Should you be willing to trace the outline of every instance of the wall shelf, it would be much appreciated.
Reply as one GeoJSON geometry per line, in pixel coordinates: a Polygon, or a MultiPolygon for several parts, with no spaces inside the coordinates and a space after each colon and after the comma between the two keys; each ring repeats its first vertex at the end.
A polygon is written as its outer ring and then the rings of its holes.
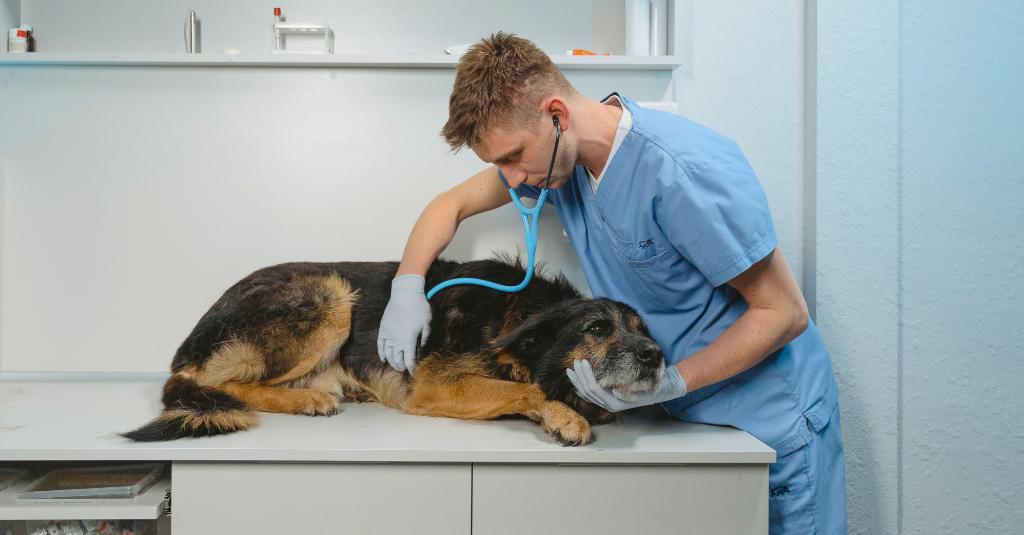
{"type": "MultiPolygon", "coordinates": [[[[281,67],[292,68],[301,67],[340,68],[403,68],[450,69],[455,67],[459,57],[441,54],[343,55],[333,54],[276,55],[270,54],[258,55],[207,53],[194,55],[187,54],[69,53],[0,53],[0,66],[22,65],[27,66],[138,66],[201,67],[281,67]]],[[[681,65],[681,56],[552,56],[554,63],[563,69],[612,70],[671,70],[681,65]]]]}

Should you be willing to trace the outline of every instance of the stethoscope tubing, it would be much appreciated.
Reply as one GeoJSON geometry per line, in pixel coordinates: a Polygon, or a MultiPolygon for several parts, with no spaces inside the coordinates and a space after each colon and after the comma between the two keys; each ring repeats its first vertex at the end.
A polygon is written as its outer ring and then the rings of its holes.
{"type": "Polygon", "coordinates": [[[514,188],[508,188],[511,197],[522,218],[524,230],[524,238],[528,256],[525,277],[519,284],[513,286],[500,284],[477,278],[457,278],[440,283],[429,290],[425,296],[428,300],[442,290],[457,285],[477,285],[500,291],[511,293],[520,291],[526,287],[532,279],[534,272],[535,258],[538,241],[538,232],[540,215],[548,195],[551,177],[560,139],[560,126],[557,117],[553,117],[556,137],[545,184],[538,197],[537,202],[533,208],[528,208],[523,204],[514,188]]]}
{"type": "Polygon", "coordinates": [[[537,204],[532,208],[527,208],[520,200],[514,188],[509,188],[510,194],[520,213],[524,228],[524,238],[528,256],[525,278],[518,285],[504,285],[477,278],[457,278],[446,281],[435,286],[426,294],[428,300],[441,291],[452,286],[465,284],[482,286],[496,290],[511,293],[520,291],[526,287],[532,279],[534,271],[535,257],[538,240],[538,225],[541,211],[548,194],[548,188],[543,189],[538,197],[537,204]]]}

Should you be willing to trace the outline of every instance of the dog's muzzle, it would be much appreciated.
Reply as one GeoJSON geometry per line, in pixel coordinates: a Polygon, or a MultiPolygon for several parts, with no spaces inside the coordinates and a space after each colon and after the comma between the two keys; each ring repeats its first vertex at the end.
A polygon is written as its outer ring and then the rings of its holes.
{"type": "Polygon", "coordinates": [[[599,385],[608,390],[614,388],[624,394],[640,394],[654,391],[659,387],[664,370],[664,355],[658,346],[650,342],[641,342],[622,347],[619,351],[609,354],[599,362],[594,364],[595,377],[599,385]]]}

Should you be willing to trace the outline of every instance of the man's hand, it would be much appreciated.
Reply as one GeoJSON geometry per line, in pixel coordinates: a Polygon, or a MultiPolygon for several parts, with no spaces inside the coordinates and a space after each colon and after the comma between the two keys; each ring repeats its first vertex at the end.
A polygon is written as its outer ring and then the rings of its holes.
{"type": "Polygon", "coordinates": [[[606,390],[599,385],[593,374],[589,361],[582,359],[574,361],[573,370],[566,369],[567,375],[581,397],[592,403],[612,412],[620,411],[667,401],[684,396],[688,391],[684,380],[675,366],[666,366],[659,388],[653,392],[642,394],[622,394],[616,389],[606,390]]]}
{"type": "Polygon", "coordinates": [[[382,362],[386,360],[395,370],[413,373],[416,361],[417,336],[421,337],[419,345],[425,344],[428,336],[431,317],[431,310],[424,293],[425,280],[421,275],[407,274],[395,278],[392,283],[391,296],[381,320],[377,342],[378,354],[382,362]]]}

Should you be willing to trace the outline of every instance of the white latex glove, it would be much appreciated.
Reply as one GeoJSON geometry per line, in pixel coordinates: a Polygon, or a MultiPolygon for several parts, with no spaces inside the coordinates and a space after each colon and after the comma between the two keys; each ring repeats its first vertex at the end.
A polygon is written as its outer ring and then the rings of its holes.
{"type": "Polygon", "coordinates": [[[391,296],[382,317],[377,342],[378,354],[382,362],[386,360],[396,371],[407,371],[412,375],[416,363],[417,335],[420,339],[419,347],[425,344],[428,336],[431,317],[431,309],[424,292],[425,278],[419,275],[407,274],[395,278],[392,282],[391,296]]]}
{"type": "Polygon", "coordinates": [[[684,396],[688,392],[685,382],[675,366],[666,366],[659,388],[653,392],[641,394],[622,394],[616,388],[609,391],[601,387],[594,376],[590,363],[586,359],[575,360],[573,369],[566,369],[567,375],[581,397],[611,412],[615,412],[667,401],[684,396]]]}

